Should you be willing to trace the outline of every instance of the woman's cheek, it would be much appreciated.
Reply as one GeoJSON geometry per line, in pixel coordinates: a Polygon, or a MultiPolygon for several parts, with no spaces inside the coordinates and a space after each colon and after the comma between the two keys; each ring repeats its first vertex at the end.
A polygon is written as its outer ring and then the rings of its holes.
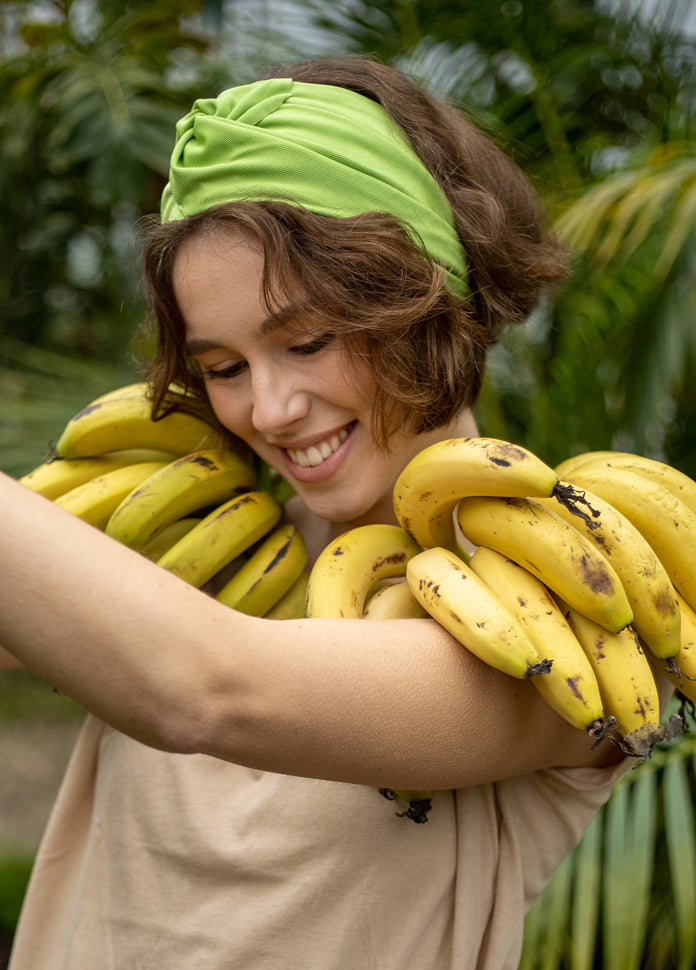
{"type": "Polygon", "coordinates": [[[245,406],[239,395],[232,394],[228,389],[208,385],[207,391],[210,404],[220,422],[230,431],[242,437],[243,433],[249,422],[245,420],[245,406]]]}

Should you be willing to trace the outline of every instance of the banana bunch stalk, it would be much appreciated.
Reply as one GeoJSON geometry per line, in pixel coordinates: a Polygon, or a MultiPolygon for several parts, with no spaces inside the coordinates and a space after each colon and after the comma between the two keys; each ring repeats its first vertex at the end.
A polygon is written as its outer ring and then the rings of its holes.
{"type": "MultiPolygon", "coordinates": [[[[306,615],[375,618],[432,617],[483,662],[510,676],[530,680],[549,705],[570,724],[586,733],[593,747],[607,738],[639,762],[649,757],[656,744],[670,739],[683,728],[683,718],[673,715],[663,724],[654,671],[663,671],[685,698],[696,701],[696,482],[666,464],[626,453],[592,452],[569,459],[555,469],[524,448],[495,438],[452,438],[422,450],[403,470],[394,486],[393,503],[398,526],[367,525],[343,534],[322,552],[309,575],[306,615]]],[[[425,822],[433,793],[382,789],[383,794],[406,801],[405,816],[425,822]]]]}
{"type": "Polygon", "coordinates": [[[115,389],[91,402],[68,422],[55,446],[55,454],[20,479],[23,484],[122,543],[134,549],[193,586],[204,588],[221,602],[251,614],[282,619],[304,616],[307,553],[303,538],[293,526],[281,524],[282,507],[268,491],[258,489],[254,466],[242,451],[223,446],[217,429],[192,411],[184,390],[172,385],[168,397],[170,408],[163,418],[153,421],[145,383],[136,383],[115,389]]]}

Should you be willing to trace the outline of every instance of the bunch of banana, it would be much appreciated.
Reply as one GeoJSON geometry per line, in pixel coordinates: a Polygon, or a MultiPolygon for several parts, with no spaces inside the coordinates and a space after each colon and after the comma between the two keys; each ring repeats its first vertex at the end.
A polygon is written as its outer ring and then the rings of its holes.
{"type": "MultiPolygon", "coordinates": [[[[306,550],[302,536],[293,528],[279,525],[283,509],[270,493],[256,489],[256,474],[251,462],[239,452],[223,447],[216,429],[192,412],[171,410],[161,420],[153,421],[145,383],[133,383],[99,396],[69,421],[58,440],[54,455],[21,479],[22,483],[196,587],[222,587],[216,598],[243,611],[262,616],[273,610],[275,618],[304,617],[306,550]]],[[[187,405],[185,390],[172,385],[167,403],[187,405]]]]}
{"type": "Polygon", "coordinates": [[[649,660],[658,660],[686,698],[696,693],[691,679],[696,673],[687,617],[696,603],[696,482],[666,464],[626,453],[594,452],[578,456],[552,469],[523,449],[496,439],[461,439],[448,440],[421,452],[401,473],[394,490],[394,508],[401,526],[426,549],[408,563],[407,575],[413,594],[437,620],[490,665],[516,676],[524,675],[524,663],[536,668],[504,625],[495,636],[477,637],[468,630],[467,612],[490,629],[491,600],[470,580],[473,571],[524,629],[537,650],[537,663],[551,662],[548,674],[531,679],[542,695],[570,723],[583,728],[596,740],[607,734],[624,750],[644,759],[657,741],[671,737],[680,726],[680,718],[661,725],[659,705],[649,660]],[[598,665],[599,642],[606,648],[602,665],[598,665]]]}
{"type": "MultiPolygon", "coordinates": [[[[431,616],[483,661],[513,677],[528,678],[553,709],[597,744],[605,735],[626,752],[641,760],[649,756],[655,744],[671,737],[683,727],[681,718],[673,716],[663,724],[653,669],[664,671],[685,697],[696,698],[696,482],[666,464],[624,453],[593,452],[570,459],[554,469],[525,449],[495,438],[463,438],[446,440],[423,450],[403,470],[394,486],[393,505],[399,526],[366,526],[344,534],[326,548],[309,574],[306,615],[388,618],[431,616]]],[[[420,801],[427,805],[431,792],[397,792],[413,807],[420,801]]]]}

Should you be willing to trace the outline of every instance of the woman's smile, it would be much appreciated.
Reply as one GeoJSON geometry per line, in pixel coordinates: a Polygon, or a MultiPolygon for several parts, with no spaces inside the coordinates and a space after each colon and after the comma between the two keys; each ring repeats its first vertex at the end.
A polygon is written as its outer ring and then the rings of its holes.
{"type": "Polygon", "coordinates": [[[304,448],[286,448],[285,452],[291,462],[303,468],[320,466],[335,453],[347,438],[354,423],[325,439],[304,448]]]}

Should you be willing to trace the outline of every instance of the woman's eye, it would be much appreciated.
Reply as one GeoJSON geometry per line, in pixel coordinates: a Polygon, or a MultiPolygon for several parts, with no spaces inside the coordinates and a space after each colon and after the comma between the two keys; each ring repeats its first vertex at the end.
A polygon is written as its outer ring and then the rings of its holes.
{"type": "Polygon", "coordinates": [[[229,379],[238,376],[242,371],[246,363],[242,361],[218,369],[202,367],[202,371],[204,380],[209,381],[221,379],[229,379]]]}
{"type": "Polygon", "coordinates": [[[325,333],[303,343],[291,347],[290,351],[295,354],[302,355],[310,355],[317,352],[327,346],[334,338],[334,333],[325,333]]]}

